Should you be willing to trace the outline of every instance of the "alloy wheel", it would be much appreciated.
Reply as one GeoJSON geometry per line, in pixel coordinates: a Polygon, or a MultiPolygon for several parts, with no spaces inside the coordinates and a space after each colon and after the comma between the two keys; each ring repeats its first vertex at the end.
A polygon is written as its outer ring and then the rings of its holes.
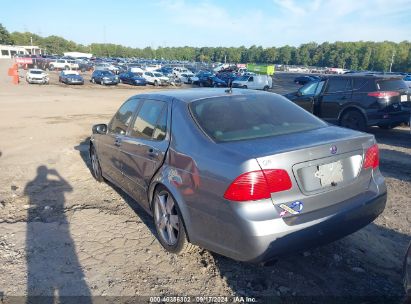
{"type": "Polygon", "coordinates": [[[178,241],[180,230],[180,220],[177,211],[175,203],[171,195],[166,191],[161,191],[156,195],[155,202],[155,222],[158,229],[159,235],[164,242],[170,246],[174,246],[178,241]]]}

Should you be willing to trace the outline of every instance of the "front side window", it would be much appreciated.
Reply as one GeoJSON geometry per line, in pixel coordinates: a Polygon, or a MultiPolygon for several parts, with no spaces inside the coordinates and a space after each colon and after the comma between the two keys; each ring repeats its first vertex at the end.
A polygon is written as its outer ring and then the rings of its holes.
{"type": "Polygon", "coordinates": [[[318,83],[316,82],[309,82],[309,83],[300,88],[300,90],[299,91],[302,96],[311,96],[315,94],[316,92],[317,87],[318,83]]]}
{"type": "Polygon", "coordinates": [[[125,135],[133,117],[133,115],[140,101],[139,99],[130,99],[123,104],[112,119],[108,127],[109,132],[114,134],[125,135]]]}
{"type": "Polygon", "coordinates": [[[216,142],[226,142],[275,136],[311,130],[327,126],[323,121],[322,121],[285,98],[279,97],[255,95],[248,95],[245,96],[219,97],[199,100],[190,104],[190,109],[197,124],[208,136],[216,142]]]}
{"type": "Polygon", "coordinates": [[[141,107],[133,125],[130,131],[130,136],[138,138],[149,139],[161,140],[165,138],[166,130],[167,107],[165,103],[161,101],[155,100],[145,100],[141,107]]]}

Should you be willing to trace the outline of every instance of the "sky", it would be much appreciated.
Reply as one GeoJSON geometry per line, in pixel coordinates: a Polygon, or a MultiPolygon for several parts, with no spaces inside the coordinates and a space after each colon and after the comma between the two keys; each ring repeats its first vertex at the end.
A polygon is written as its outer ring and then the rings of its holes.
{"type": "Polygon", "coordinates": [[[236,0],[110,0],[61,0],[57,1],[45,0],[40,1],[18,0],[3,3],[0,13],[0,22],[10,31],[31,31],[41,36],[58,35],[81,44],[100,43],[113,43],[133,47],[151,47],[194,46],[198,47],[207,46],[212,47],[219,46],[230,47],[258,45],[265,47],[289,45],[295,46],[312,41],[319,43],[341,41],[382,41],[387,40],[397,42],[411,39],[411,0],[236,0]]]}

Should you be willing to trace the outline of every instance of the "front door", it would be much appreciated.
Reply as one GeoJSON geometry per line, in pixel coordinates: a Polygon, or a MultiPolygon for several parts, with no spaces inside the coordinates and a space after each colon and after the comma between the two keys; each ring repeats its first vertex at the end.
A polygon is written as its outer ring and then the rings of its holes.
{"type": "Polygon", "coordinates": [[[320,115],[321,118],[331,123],[338,124],[338,119],[340,111],[344,106],[347,103],[351,102],[352,95],[352,91],[351,78],[347,77],[331,77],[328,81],[323,95],[322,95],[320,115]]]}
{"type": "Polygon", "coordinates": [[[121,185],[123,179],[122,176],[122,171],[120,159],[119,147],[120,147],[137,108],[138,103],[138,99],[128,99],[120,108],[114,116],[108,126],[108,130],[106,135],[102,136],[99,142],[99,158],[101,167],[104,175],[117,184],[121,185]]]}

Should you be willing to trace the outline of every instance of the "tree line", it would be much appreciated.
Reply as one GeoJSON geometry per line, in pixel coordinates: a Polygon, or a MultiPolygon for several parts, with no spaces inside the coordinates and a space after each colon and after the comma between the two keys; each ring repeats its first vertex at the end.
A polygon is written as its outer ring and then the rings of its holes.
{"type": "Polygon", "coordinates": [[[254,45],[250,47],[194,47],[186,46],[180,47],[134,48],[108,43],[93,43],[89,45],[82,45],[55,35],[44,37],[28,32],[15,32],[9,33],[0,23],[0,44],[31,45],[37,45],[43,49],[49,54],[63,54],[63,52],[76,51],[90,53],[99,57],[132,57],[153,59],[182,60],[209,62],[258,63],[328,67],[336,67],[354,70],[388,71],[392,61],[392,71],[411,72],[411,41],[404,41],[397,43],[388,41],[380,42],[365,41],[351,42],[336,42],[332,43],[326,42],[320,44],[313,42],[302,44],[297,47],[287,45],[280,47],[270,47],[266,48],[254,45]]]}

